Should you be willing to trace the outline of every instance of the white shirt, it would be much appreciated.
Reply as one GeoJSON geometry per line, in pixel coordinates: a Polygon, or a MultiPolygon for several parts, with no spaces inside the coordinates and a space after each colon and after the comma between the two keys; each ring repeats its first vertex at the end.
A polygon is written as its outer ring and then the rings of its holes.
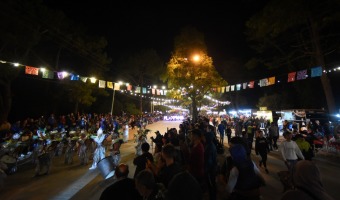
{"type": "Polygon", "coordinates": [[[301,151],[295,141],[283,141],[280,146],[280,151],[282,155],[284,161],[289,160],[297,160],[299,156],[300,159],[304,159],[304,157],[301,151]]]}

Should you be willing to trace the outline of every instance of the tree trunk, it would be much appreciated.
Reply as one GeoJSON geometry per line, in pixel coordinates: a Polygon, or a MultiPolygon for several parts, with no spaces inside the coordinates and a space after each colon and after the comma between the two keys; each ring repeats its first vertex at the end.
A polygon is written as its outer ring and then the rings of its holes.
{"type": "MultiPolygon", "coordinates": [[[[315,59],[317,66],[322,66],[322,69],[325,70],[325,65],[324,56],[322,52],[317,24],[314,22],[312,18],[310,18],[311,37],[311,41],[312,41],[315,53],[315,59]]],[[[330,81],[326,73],[323,73],[321,77],[321,81],[326,99],[329,113],[335,113],[336,111],[335,102],[333,94],[332,87],[330,83],[330,81]]]]}
{"type": "Polygon", "coordinates": [[[192,96],[192,120],[195,124],[197,122],[198,114],[197,105],[197,101],[196,96],[192,96]]]}

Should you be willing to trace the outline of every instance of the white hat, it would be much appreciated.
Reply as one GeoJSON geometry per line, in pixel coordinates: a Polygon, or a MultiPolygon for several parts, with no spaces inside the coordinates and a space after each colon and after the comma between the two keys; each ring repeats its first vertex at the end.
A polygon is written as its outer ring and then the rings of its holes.
{"type": "Polygon", "coordinates": [[[103,132],[102,128],[99,128],[97,132],[97,135],[102,134],[103,134],[103,132]]]}

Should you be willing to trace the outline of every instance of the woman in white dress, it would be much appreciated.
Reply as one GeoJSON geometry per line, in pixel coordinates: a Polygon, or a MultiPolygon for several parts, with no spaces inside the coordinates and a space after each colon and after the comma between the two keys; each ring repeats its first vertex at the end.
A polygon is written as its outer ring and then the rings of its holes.
{"type": "Polygon", "coordinates": [[[91,138],[93,138],[96,143],[96,148],[94,153],[93,162],[92,166],[88,169],[91,169],[89,170],[96,169],[97,165],[97,164],[101,159],[105,158],[105,148],[103,144],[104,138],[105,140],[105,134],[104,136],[102,128],[99,128],[97,132],[97,136],[91,136],[91,138]]]}
{"type": "Polygon", "coordinates": [[[126,142],[128,142],[129,134],[129,127],[128,123],[125,123],[123,127],[123,140],[124,144],[126,142]]]}

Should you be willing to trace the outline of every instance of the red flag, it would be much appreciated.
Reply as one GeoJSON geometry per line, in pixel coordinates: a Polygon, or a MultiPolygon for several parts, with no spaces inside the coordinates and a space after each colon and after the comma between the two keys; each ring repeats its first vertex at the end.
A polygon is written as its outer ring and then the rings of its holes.
{"type": "Polygon", "coordinates": [[[250,81],[248,85],[249,88],[254,88],[254,81],[250,81]]]}
{"type": "Polygon", "coordinates": [[[36,75],[38,75],[39,68],[32,67],[30,66],[26,66],[25,70],[25,74],[36,75]]]}
{"type": "Polygon", "coordinates": [[[294,82],[295,80],[296,72],[292,72],[288,74],[288,82],[294,82]]]}

